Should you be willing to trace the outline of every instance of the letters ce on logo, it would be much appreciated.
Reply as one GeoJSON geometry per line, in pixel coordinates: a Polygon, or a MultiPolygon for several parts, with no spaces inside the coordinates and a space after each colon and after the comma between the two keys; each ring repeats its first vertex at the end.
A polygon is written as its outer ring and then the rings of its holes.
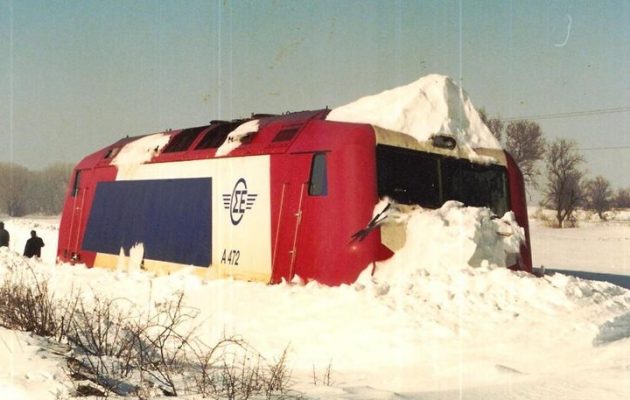
{"type": "Polygon", "coordinates": [[[258,195],[259,194],[248,193],[247,184],[244,178],[240,178],[236,183],[231,194],[222,194],[223,200],[224,208],[229,211],[231,221],[233,225],[238,225],[241,221],[246,211],[247,210],[251,210],[258,195]]]}

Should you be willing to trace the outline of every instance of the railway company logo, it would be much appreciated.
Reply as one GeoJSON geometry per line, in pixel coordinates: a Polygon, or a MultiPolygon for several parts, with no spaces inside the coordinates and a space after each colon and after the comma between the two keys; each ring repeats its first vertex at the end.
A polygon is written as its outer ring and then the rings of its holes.
{"type": "Polygon", "coordinates": [[[222,194],[223,200],[224,208],[229,211],[231,221],[233,225],[238,225],[241,221],[246,211],[251,210],[257,198],[258,194],[250,193],[248,191],[247,184],[244,178],[240,178],[236,183],[231,194],[222,194]]]}

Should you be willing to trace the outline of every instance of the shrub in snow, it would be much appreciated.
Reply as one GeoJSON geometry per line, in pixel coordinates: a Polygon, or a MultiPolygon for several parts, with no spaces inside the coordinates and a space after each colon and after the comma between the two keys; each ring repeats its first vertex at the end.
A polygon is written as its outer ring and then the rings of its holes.
{"type": "Polygon", "coordinates": [[[122,396],[132,395],[140,398],[201,394],[205,397],[233,399],[291,397],[289,369],[286,364],[288,349],[275,361],[268,362],[243,339],[235,337],[225,337],[210,347],[196,337],[196,328],[193,323],[198,311],[183,305],[183,293],[178,293],[173,299],[156,304],[147,312],[138,312],[133,303],[125,298],[107,299],[96,295],[91,298],[72,294],[64,301],[55,297],[49,290],[46,277],[26,261],[5,267],[0,285],[0,324],[8,328],[27,331],[43,336],[53,337],[64,345],[59,354],[66,357],[68,375],[76,382],[76,395],[106,396],[112,393],[122,396]]]}
{"type": "Polygon", "coordinates": [[[72,302],[65,303],[58,299],[49,290],[46,280],[35,271],[30,263],[25,260],[21,263],[8,266],[0,286],[0,324],[8,328],[31,332],[41,336],[60,337],[66,332],[75,306],[72,302]]]}

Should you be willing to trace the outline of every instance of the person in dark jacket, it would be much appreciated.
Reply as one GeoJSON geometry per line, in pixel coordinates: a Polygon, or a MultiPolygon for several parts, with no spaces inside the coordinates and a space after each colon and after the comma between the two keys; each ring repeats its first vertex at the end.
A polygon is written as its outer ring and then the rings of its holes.
{"type": "Polygon", "coordinates": [[[41,248],[45,246],[45,245],[42,239],[36,235],[36,231],[32,229],[31,234],[31,238],[27,240],[24,251],[24,256],[28,257],[30,258],[34,256],[41,257],[41,248]]]}
{"type": "Polygon", "coordinates": [[[0,221],[0,247],[6,246],[7,247],[9,246],[10,236],[8,231],[4,229],[4,223],[0,221]]]}

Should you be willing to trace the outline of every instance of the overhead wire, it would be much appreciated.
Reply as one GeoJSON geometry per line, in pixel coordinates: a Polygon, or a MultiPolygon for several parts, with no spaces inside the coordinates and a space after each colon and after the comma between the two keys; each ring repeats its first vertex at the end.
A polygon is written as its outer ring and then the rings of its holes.
{"type": "MultiPolygon", "coordinates": [[[[606,114],[628,112],[630,112],[630,106],[625,106],[623,107],[617,107],[601,109],[577,111],[573,112],[543,114],[524,116],[501,118],[505,121],[526,120],[539,120],[546,119],[567,118],[606,114]]],[[[580,151],[589,151],[612,150],[630,149],[630,145],[623,145],[619,146],[591,147],[579,148],[580,151]]]]}
{"type": "Polygon", "coordinates": [[[543,114],[524,116],[501,118],[504,120],[509,121],[525,119],[531,119],[535,120],[548,119],[563,118],[578,117],[594,115],[617,113],[630,112],[630,106],[625,106],[623,107],[618,107],[601,109],[589,110],[570,112],[559,113],[543,114]]]}
{"type": "Polygon", "coordinates": [[[584,151],[590,151],[609,150],[610,150],[630,149],[630,145],[624,145],[620,146],[615,146],[599,147],[579,148],[579,150],[584,151]]]}

